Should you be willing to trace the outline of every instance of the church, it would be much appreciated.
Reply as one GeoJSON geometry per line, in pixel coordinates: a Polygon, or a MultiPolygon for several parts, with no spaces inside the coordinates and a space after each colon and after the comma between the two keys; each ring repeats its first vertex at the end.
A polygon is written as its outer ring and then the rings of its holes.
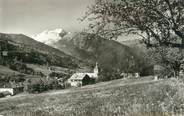
{"type": "Polygon", "coordinates": [[[96,66],[94,68],[93,73],[76,73],[71,76],[68,80],[68,84],[69,82],[71,86],[75,87],[86,86],[84,85],[94,84],[95,82],[98,78],[98,65],[96,62],[96,66]]]}

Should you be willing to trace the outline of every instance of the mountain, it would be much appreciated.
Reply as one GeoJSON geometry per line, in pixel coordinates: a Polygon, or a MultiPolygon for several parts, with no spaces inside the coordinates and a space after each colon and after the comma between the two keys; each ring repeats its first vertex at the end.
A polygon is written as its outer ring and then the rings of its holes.
{"type": "Polygon", "coordinates": [[[25,47],[36,50],[37,51],[44,53],[49,53],[56,54],[60,56],[69,56],[67,55],[66,54],[62,52],[57,49],[56,49],[44,44],[45,43],[39,42],[25,35],[21,34],[8,34],[0,33],[0,40],[3,41],[7,41],[11,42],[15,45],[22,47],[25,47]]]}
{"type": "MultiPolygon", "coordinates": [[[[54,40],[58,40],[50,44],[49,42],[45,42],[49,45],[60,50],[67,54],[86,62],[90,63],[91,64],[95,64],[95,62],[98,62],[102,70],[111,71],[130,72],[134,72],[136,71],[141,73],[144,67],[140,67],[145,65],[145,62],[144,57],[139,54],[136,53],[137,51],[131,48],[116,41],[112,40],[108,40],[90,33],[83,32],[79,33],[67,33],[66,31],[65,35],[61,36],[57,38],[60,33],[57,34],[57,37],[51,39],[54,40]]],[[[47,34],[43,37],[48,37],[49,33],[45,33],[47,34]]],[[[37,38],[36,38],[34,39],[39,39],[37,38]]],[[[48,38],[47,39],[44,40],[48,40],[48,38]]]]}
{"type": "Polygon", "coordinates": [[[150,61],[150,63],[154,64],[152,65],[157,64],[153,56],[155,51],[153,50],[155,49],[149,48],[147,47],[145,43],[144,45],[143,41],[142,43],[140,39],[133,39],[129,40],[119,41],[121,44],[128,46],[133,49],[137,51],[137,53],[141,54],[150,61]]]}
{"type": "Polygon", "coordinates": [[[148,50],[145,44],[140,41],[142,40],[138,39],[128,39],[130,40],[126,40],[118,41],[122,44],[128,46],[131,48],[137,49],[138,51],[138,49],[143,52],[146,52],[148,50]]]}
{"type": "MultiPolygon", "coordinates": [[[[0,65],[5,65],[11,67],[12,65],[15,69],[16,64],[14,63],[19,62],[26,64],[44,65],[57,66],[62,67],[70,69],[75,69],[80,67],[80,64],[82,64],[82,62],[71,56],[70,56],[59,50],[51,47],[35,40],[25,35],[21,34],[10,34],[0,33],[0,49],[1,53],[0,58],[0,65]],[[6,56],[3,56],[3,52],[7,52],[6,56]]],[[[20,64],[18,66],[20,69],[20,64]]]]}

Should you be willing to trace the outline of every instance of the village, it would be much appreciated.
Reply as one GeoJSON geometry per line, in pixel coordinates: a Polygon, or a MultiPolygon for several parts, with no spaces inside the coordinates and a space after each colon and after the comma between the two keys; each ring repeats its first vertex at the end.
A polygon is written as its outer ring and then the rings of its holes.
{"type": "MultiPolygon", "coordinates": [[[[28,93],[39,93],[44,92],[50,90],[68,89],[72,87],[80,87],[93,84],[98,83],[99,75],[99,70],[98,63],[95,64],[93,71],[89,72],[79,72],[73,73],[70,77],[66,79],[64,74],[63,76],[57,77],[56,73],[51,69],[53,68],[48,67],[49,71],[49,73],[46,77],[38,78],[34,78],[24,79],[21,81],[17,82],[17,80],[11,80],[10,82],[3,85],[1,83],[0,92],[0,97],[7,97],[14,96],[19,94],[28,93]],[[49,74],[55,74],[53,76],[49,74]]],[[[154,71],[154,77],[152,74],[151,78],[156,81],[163,78],[159,76],[163,69],[164,68],[158,65],[155,65],[153,69],[154,71]]],[[[120,78],[132,80],[130,79],[141,79],[139,73],[122,73],[118,76],[120,76],[120,78]]],[[[181,70],[180,75],[181,76],[183,76],[183,72],[181,70]]],[[[167,77],[166,77],[165,78],[169,78],[167,77]]]]}
{"type": "Polygon", "coordinates": [[[0,116],[184,116],[184,0],[0,0],[0,116]]]}
{"type": "MultiPolygon", "coordinates": [[[[1,80],[0,87],[0,98],[3,97],[7,97],[14,96],[19,94],[32,93],[40,93],[52,90],[68,89],[74,87],[80,87],[93,84],[100,82],[101,82],[100,79],[105,75],[101,75],[101,71],[98,69],[102,69],[99,66],[98,62],[94,63],[92,69],[88,71],[70,71],[67,69],[61,72],[61,68],[54,68],[53,66],[49,66],[47,62],[45,66],[41,66],[40,65],[40,70],[37,65],[35,69],[35,65],[31,64],[25,64],[20,60],[16,57],[10,62],[7,60],[9,56],[10,53],[11,55],[14,51],[12,45],[17,47],[15,48],[18,49],[22,49],[24,45],[9,41],[0,41],[1,42],[0,51],[1,49],[1,54],[0,56],[1,60],[1,64],[6,65],[13,69],[14,70],[19,70],[20,72],[28,74],[29,75],[15,74],[11,75],[1,76],[1,80]],[[45,74],[43,74],[41,70],[44,68],[42,67],[45,67],[45,74]],[[12,50],[8,49],[10,46],[12,50]]],[[[158,81],[157,80],[166,78],[170,78],[171,76],[167,74],[163,77],[163,73],[165,69],[160,65],[154,65],[151,70],[152,70],[153,74],[147,77],[151,76],[152,80],[158,81]]],[[[117,79],[129,79],[127,80],[136,79],[141,79],[140,72],[121,72],[117,75],[115,75],[117,79]]],[[[182,64],[179,73],[179,77],[181,77],[184,75],[183,66],[182,64]]],[[[28,47],[25,51],[21,52],[26,54],[26,56],[28,56],[27,54],[33,50],[28,47]]]]}
{"type": "MultiPolygon", "coordinates": [[[[7,40],[3,41],[0,41],[1,45],[0,46],[0,53],[1,51],[0,58],[1,64],[10,67],[10,69],[16,70],[25,74],[14,74],[16,73],[9,75],[3,75],[1,76],[1,80],[0,87],[0,98],[3,97],[8,97],[26,93],[39,93],[51,90],[66,89],[73,87],[80,87],[82,86],[94,84],[99,82],[100,74],[99,67],[97,62],[93,64],[93,69],[90,71],[84,72],[86,71],[68,71],[68,69],[63,69],[58,67],[58,68],[51,66],[49,66],[47,62],[45,66],[30,64],[25,64],[20,58],[24,56],[19,57],[10,55],[11,54],[17,54],[16,48],[17,50],[25,48],[23,52],[22,50],[22,54],[25,54],[26,58],[30,52],[34,50],[34,48],[27,47],[26,48],[24,44],[17,43],[7,40]],[[12,58],[10,57],[14,57],[13,60],[8,60],[12,58]]],[[[123,72],[118,75],[118,78],[126,78],[124,79],[133,78],[140,78],[139,72],[135,73],[125,73],[123,72]]],[[[5,37],[1,35],[4,39],[5,37]]]]}
{"type": "Polygon", "coordinates": [[[0,96],[4,97],[7,96],[12,96],[16,95],[20,93],[26,92],[31,93],[39,93],[47,90],[58,89],[64,89],[72,87],[79,87],[87,85],[96,83],[98,79],[98,65],[96,62],[96,66],[94,68],[93,72],[90,73],[86,72],[83,73],[79,72],[74,73],[72,76],[67,79],[64,78],[64,74],[62,77],[62,78],[57,77],[57,75],[53,75],[53,76],[50,74],[58,74],[53,71],[52,72],[52,68],[48,68],[50,73],[45,77],[41,78],[34,78],[30,79],[30,78],[21,82],[16,82],[15,80],[11,81],[7,84],[2,85],[0,89],[0,96]]]}
{"type": "MultiPolygon", "coordinates": [[[[75,71],[76,70],[71,71],[67,69],[58,68],[51,66],[50,67],[48,63],[45,63],[45,66],[38,65],[32,64],[27,64],[23,63],[23,59],[25,59],[31,57],[30,52],[35,52],[33,51],[39,49],[37,48],[33,48],[21,43],[11,42],[13,41],[8,40],[2,41],[1,39],[0,44],[1,44],[0,49],[1,54],[0,57],[0,64],[7,66],[11,69],[24,73],[24,74],[1,75],[1,79],[0,88],[0,97],[7,97],[14,96],[19,94],[30,93],[40,93],[52,90],[68,89],[74,87],[80,87],[97,83],[101,82],[101,78],[107,78],[102,75],[100,70],[101,68],[99,64],[99,62],[93,63],[92,69],[87,71],[79,71],[81,70],[75,71]],[[16,52],[22,50],[24,51],[20,52],[16,52]],[[13,54],[17,54],[17,55],[18,56],[12,55],[13,54]],[[17,53],[21,54],[19,56],[17,53]]],[[[169,75],[161,76],[164,70],[165,69],[161,66],[159,65],[155,65],[151,67],[152,75],[150,75],[152,79],[157,81],[158,79],[169,78],[169,75]]],[[[130,72],[120,72],[119,70],[119,73],[115,75],[115,79],[141,79],[140,72],[134,72],[136,71],[130,72]]],[[[179,75],[182,76],[183,74],[183,68],[181,68],[179,75]]],[[[1,35],[2,38],[6,38],[6,36],[1,35]]],[[[132,55],[131,59],[134,58],[132,55]]],[[[29,60],[32,61],[32,59],[29,60]]]]}

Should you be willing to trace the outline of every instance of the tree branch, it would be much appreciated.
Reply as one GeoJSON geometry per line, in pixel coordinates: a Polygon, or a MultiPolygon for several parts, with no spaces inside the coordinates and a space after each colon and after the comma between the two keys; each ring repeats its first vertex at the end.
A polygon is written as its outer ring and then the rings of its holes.
{"type": "Polygon", "coordinates": [[[158,44],[152,44],[150,43],[146,45],[149,47],[154,47],[167,46],[174,48],[184,48],[184,45],[182,44],[175,43],[169,42],[162,42],[158,44]]]}

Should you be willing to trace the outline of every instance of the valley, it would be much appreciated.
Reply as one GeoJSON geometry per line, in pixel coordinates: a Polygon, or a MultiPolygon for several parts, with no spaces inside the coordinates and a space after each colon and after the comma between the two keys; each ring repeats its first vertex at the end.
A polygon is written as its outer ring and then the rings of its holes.
{"type": "Polygon", "coordinates": [[[184,116],[184,0],[0,0],[0,116],[184,116]]]}

